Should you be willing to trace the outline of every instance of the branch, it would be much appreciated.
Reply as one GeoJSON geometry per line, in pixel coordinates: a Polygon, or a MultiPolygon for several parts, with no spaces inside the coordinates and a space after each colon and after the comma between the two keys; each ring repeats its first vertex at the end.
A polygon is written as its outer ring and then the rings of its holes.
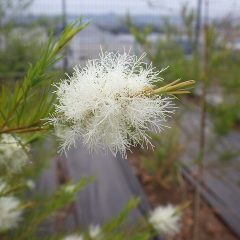
{"type": "Polygon", "coordinates": [[[52,128],[51,126],[44,126],[46,127],[40,126],[35,127],[29,126],[25,126],[27,127],[12,128],[8,128],[0,131],[0,134],[5,134],[22,133],[26,133],[33,132],[42,131],[46,131],[52,128]]]}

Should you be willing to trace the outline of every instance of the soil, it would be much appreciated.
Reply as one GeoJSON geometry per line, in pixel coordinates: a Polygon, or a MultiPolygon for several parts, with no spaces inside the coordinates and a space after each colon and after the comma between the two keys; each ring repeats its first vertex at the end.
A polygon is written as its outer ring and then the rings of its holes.
{"type": "MultiPolygon", "coordinates": [[[[186,208],[183,211],[181,232],[177,236],[171,237],[166,237],[166,240],[193,240],[193,203],[195,190],[191,184],[184,179],[179,183],[167,188],[160,185],[155,182],[152,176],[149,175],[141,163],[140,158],[140,152],[135,150],[133,154],[129,154],[128,158],[131,164],[133,165],[137,175],[143,187],[151,205],[155,207],[159,205],[174,204],[184,204],[188,203],[186,208]]],[[[240,239],[236,236],[235,236],[222,220],[219,217],[216,213],[215,209],[210,206],[201,198],[201,206],[199,218],[199,223],[198,240],[235,240],[240,239]]]]}

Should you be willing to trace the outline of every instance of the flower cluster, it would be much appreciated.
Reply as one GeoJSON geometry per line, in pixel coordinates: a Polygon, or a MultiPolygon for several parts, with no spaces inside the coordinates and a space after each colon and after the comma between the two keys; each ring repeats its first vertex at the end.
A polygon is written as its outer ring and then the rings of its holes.
{"type": "Polygon", "coordinates": [[[1,181],[0,184],[0,232],[3,231],[13,228],[17,227],[18,224],[21,219],[22,211],[23,210],[18,209],[20,205],[20,202],[18,198],[11,196],[5,196],[4,193],[7,189],[7,185],[5,182],[1,181]]]}
{"type": "Polygon", "coordinates": [[[16,172],[21,170],[23,166],[25,166],[28,161],[28,156],[26,152],[15,138],[9,134],[2,134],[0,138],[0,166],[2,166],[10,172],[16,172]]]}
{"type": "Polygon", "coordinates": [[[155,230],[160,234],[174,235],[175,234],[179,232],[180,228],[180,223],[181,215],[178,209],[175,207],[171,205],[167,205],[166,207],[162,207],[160,206],[150,213],[149,221],[152,225],[155,230]]]}
{"type": "Polygon", "coordinates": [[[155,95],[147,94],[149,90],[154,88],[156,82],[161,80],[160,72],[155,71],[151,65],[148,65],[142,61],[144,55],[139,58],[130,55],[126,53],[122,54],[116,53],[102,53],[99,59],[89,60],[85,68],[75,67],[73,74],[56,86],[57,88],[56,92],[58,100],[54,114],[50,117],[49,122],[54,124],[56,130],[61,133],[57,135],[62,139],[61,149],[65,151],[80,138],[89,150],[104,149],[108,149],[115,155],[119,152],[125,157],[126,151],[132,147],[138,145],[142,146],[150,143],[149,130],[158,132],[162,130],[166,124],[166,117],[170,115],[173,111],[173,105],[170,98],[159,95],[155,95]]]}

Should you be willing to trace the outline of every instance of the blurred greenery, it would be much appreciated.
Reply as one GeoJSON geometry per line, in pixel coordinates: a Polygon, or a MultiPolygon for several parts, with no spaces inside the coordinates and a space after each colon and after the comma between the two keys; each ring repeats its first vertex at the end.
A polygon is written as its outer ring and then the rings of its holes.
{"type": "Polygon", "coordinates": [[[3,81],[22,78],[30,63],[35,63],[39,54],[40,44],[38,40],[40,34],[31,34],[35,36],[29,36],[29,40],[23,40],[16,36],[7,36],[5,39],[5,46],[0,51],[0,73],[1,71],[0,79],[1,83],[3,81]]]}
{"type": "Polygon", "coordinates": [[[181,146],[179,143],[179,135],[177,129],[173,128],[164,133],[161,134],[161,136],[157,134],[151,134],[153,145],[154,143],[154,151],[149,151],[145,152],[145,151],[142,152],[141,161],[144,167],[153,180],[153,184],[156,186],[161,186],[166,189],[170,188],[174,185],[178,184],[181,178],[181,174],[179,170],[180,170],[181,165],[179,161],[179,157],[182,151],[181,146]]]}
{"type": "Polygon", "coordinates": [[[24,74],[27,70],[30,64],[35,64],[42,50],[43,46],[47,44],[48,35],[51,35],[51,30],[58,25],[62,17],[54,17],[50,18],[46,16],[42,16],[33,20],[31,23],[25,24],[18,23],[18,20],[23,18],[22,15],[27,8],[32,4],[33,0],[0,0],[0,85],[5,81],[9,81],[16,80],[22,78],[24,74]]]}
{"type": "Polygon", "coordinates": [[[219,159],[222,164],[226,165],[230,162],[234,160],[236,158],[240,156],[240,151],[233,152],[231,151],[224,151],[220,157],[220,159],[219,159]]]}
{"type": "MultiPolygon", "coordinates": [[[[212,95],[211,99],[220,94],[220,99],[217,103],[207,100],[209,114],[211,115],[215,124],[215,129],[218,134],[227,134],[240,120],[240,111],[239,107],[240,97],[240,57],[239,52],[230,46],[234,47],[234,43],[232,39],[228,37],[228,31],[231,26],[232,31],[239,32],[238,27],[235,27],[228,21],[224,18],[221,23],[215,24],[212,22],[208,29],[207,39],[204,40],[204,33],[200,40],[200,44],[197,49],[194,40],[196,13],[186,5],[183,5],[181,12],[181,20],[184,28],[178,28],[174,25],[166,18],[164,26],[164,36],[159,35],[158,40],[153,42],[150,37],[152,33],[151,25],[139,30],[133,23],[128,15],[125,22],[140,48],[146,52],[149,59],[156,68],[160,70],[169,66],[169,69],[165,70],[162,74],[166,82],[168,82],[179,78],[180,75],[183,80],[195,79],[200,87],[203,81],[207,81],[207,95],[212,95]],[[207,63],[205,63],[203,49],[205,45],[208,56],[207,63]],[[204,64],[207,64],[207,73],[206,70],[204,64]]],[[[195,93],[195,97],[200,97],[199,93],[195,93]]]]}
{"type": "Polygon", "coordinates": [[[39,44],[38,37],[39,39],[39,34],[30,34],[22,27],[17,28],[15,21],[19,14],[27,8],[31,4],[32,0],[21,0],[17,1],[11,0],[0,0],[0,74],[0,84],[7,76],[9,80],[15,78],[20,78],[28,67],[29,63],[33,63],[36,62],[38,52],[37,51],[38,48],[36,48],[39,44]]]}

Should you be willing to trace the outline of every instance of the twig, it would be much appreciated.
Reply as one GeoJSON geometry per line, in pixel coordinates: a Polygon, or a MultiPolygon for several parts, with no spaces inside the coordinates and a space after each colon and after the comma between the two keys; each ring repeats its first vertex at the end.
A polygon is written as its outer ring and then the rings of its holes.
{"type": "Polygon", "coordinates": [[[20,133],[26,133],[31,132],[44,131],[48,130],[52,127],[50,126],[44,126],[46,127],[41,126],[33,127],[29,126],[31,127],[27,127],[13,128],[7,128],[3,130],[0,130],[0,134],[4,134],[5,132],[5,134],[20,133]]]}
{"type": "Polygon", "coordinates": [[[201,109],[200,128],[199,149],[199,161],[197,179],[197,184],[194,199],[194,213],[193,211],[194,217],[193,236],[193,240],[198,240],[199,238],[199,227],[201,202],[200,193],[200,188],[203,181],[204,165],[206,139],[205,138],[205,134],[206,106],[206,100],[207,80],[209,72],[209,43],[208,18],[209,4],[208,0],[206,0],[205,15],[205,23],[204,32],[205,42],[204,63],[204,67],[203,74],[204,72],[203,81],[202,91],[201,102],[201,109]]]}

